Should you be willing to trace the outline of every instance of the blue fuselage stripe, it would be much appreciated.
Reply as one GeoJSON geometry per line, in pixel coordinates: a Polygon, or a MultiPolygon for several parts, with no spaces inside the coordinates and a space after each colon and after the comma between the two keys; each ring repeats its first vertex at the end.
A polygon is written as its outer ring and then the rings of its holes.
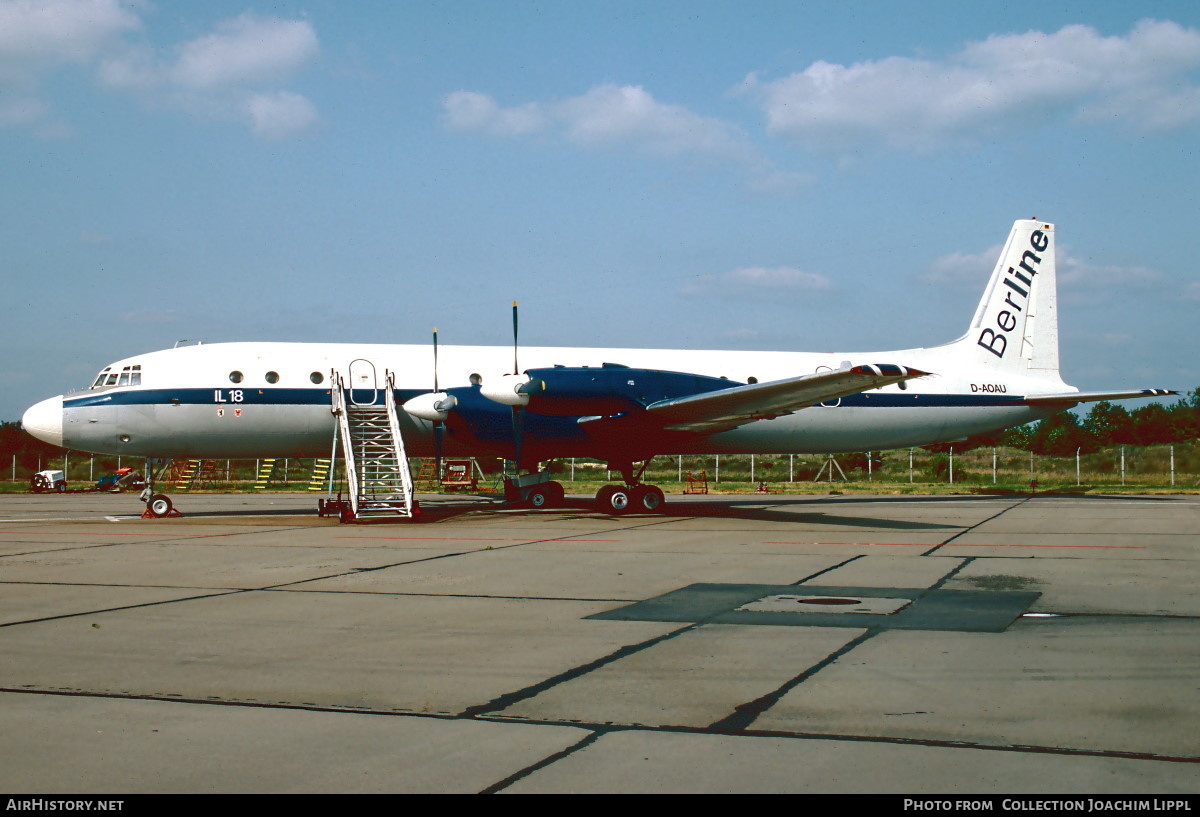
{"type": "MultiPolygon", "coordinates": [[[[64,398],[64,409],[98,406],[164,405],[177,403],[183,405],[331,405],[330,389],[310,388],[216,388],[142,389],[108,390],[94,394],[64,398]]],[[[1023,396],[986,394],[905,394],[868,392],[841,398],[840,402],[829,405],[884,408],[1021,406],[1027,404],[1023,396]]],[[[400,403],[426,391],[421,389],[396,389],[393,396],[400,403]]]]}

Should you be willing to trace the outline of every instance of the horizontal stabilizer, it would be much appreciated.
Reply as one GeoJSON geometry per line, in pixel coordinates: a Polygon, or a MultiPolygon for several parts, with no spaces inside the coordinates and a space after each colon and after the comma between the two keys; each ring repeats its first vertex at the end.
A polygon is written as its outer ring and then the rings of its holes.
{"type": "Polygon", "coordinates": [[[1117,400],[1176,395],[1177,391],[1162,389],[1142,389],[1126,391],[1105,391],[1079,392],[1029,396],[1025,398],[1025,402],[1032,405],[1061,405],[1065,406],[1076,403],[1117,400]]]}
{"type": "Polygon", "coordinates": [[[711,433],[728,430],[758,420],[775,418],[820,403],[928,375],[923,371],[893,364],[866,364],[764,383],[751,384],[707,393],[661,401],[647,406],[647,414],[664,428],[669,430],[711,433]]]}

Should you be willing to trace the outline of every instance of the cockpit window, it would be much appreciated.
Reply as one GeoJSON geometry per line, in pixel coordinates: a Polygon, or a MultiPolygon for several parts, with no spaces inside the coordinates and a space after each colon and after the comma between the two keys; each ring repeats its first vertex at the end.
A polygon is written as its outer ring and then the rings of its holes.
{"type": "Polygon", "coordinates": [[[131,366],[125,366],[118,372],[112,371],[112,367],[106,367],[98,376],[90,388],[94,390],[115,386],[141,385],[141,367],[139,363],[131,366]]]}

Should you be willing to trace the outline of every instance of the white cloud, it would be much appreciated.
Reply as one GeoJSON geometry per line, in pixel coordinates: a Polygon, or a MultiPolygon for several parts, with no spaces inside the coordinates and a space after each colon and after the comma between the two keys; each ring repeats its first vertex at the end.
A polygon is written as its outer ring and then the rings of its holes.
{"type": "Polygon", "coordinates": [[[179,48],[179,55],[171,70],[171,82],[181,87],[203,90],[225,87],[276,82],[285,79],[317,55],[319,48],[315,32],[307,21],[266,18],[246,13],[236,18],[219,23],[214,32],[185,43],[179,48]]]}
{"type": "Polygon", "coordinates": [[[750,172],[750,186],[765,190],[787,190],[809,181],[807,176],[779,170],[754,147],[742,129],[719,119],[702,116],[682,106],[662,103],[641,86],[601,84],[578,96],[552,102],[532,102],[504,108],[486,94],[470,91],[456,91],[443,99],[443,124],[452,129],[512,137],[548,134],[585,149],[629,149],[655,156],[667,157],[694,156],[730,161],[750,172]]]}
{"type": "MultiPolygon", "coordinates": [[[[1095,264],[1072,254],[1069,247],[1060,244],[1056,249],[1055,265],[1057,287],[1060,295],[1075,303],[1101,303],[1131,292],[1152,287],[1164,288],[1169,278],[1160,271],[1137,265],[1095,264]]],[[[924,272],[918,275],[918,280],[931,284],[967,291],[982,291],[994,269],[1002,249],[1000,244],[978,253],[951,253],[935,259],[924,272]]]]}
{"type": "Polygon", "coordinates": [[[35,98],[19,98],[8,100],[0,100],[0,127],[27,126],[41,121],[49,112],[49,106],[44,102],[35,98]]]}
{"type": "Polygon", "coordinates": [[[1002,245],[996,245],[979,253],[972,254],[957,252],[942,256],[934,260],[926,271],[917,277],[927,283],[961,289],[977,289],[983,286],[993,271],[1002,249],[1002,245]]]}
{"type": "Polygon", "coordinates": [[[244,120],[258,137],[276,139],[302,132],[318,120],[314,104],[300,95],[279,87],[318,55],[319,45],[314,29],[307,21],[278,19],[248,13],[216,23],[212,31],[170,49],[159,49],[144,41],[130,41],[129,36],[144,29],[133,0],[0,0],[0,94],[10,99],[0,104],[0,126],[18,125],[37,129],[43,135],[61,134],[67,127],[51,120],[51,106],[37,98],[36,90],[40,76],[60,64],[74,64],[94,68],[97,81],[110,90],[136,93],[155,106],[182,109],[198,117],[244,120]]]}
{"type": "Polygon", "coordinates": [[[549,123],[540,106],[534,103],[510,108],[502,108],[491,98],[484,94],[464,91],[449,94],[443,102],[445,125],[456,130],[475,130],[497,135],[516,136],[535,133],[544,129],[549,123]]]}
{"type": "Polygon", "coordinates": [[[504,135],[523,135],[553,130],[570,142],[585,147],[629,146],[655,154],[676,155],[685,153],[745,155],[749,148],[744,135],[733,126],[715,119],[700,116],[682,107],[659,102],[641,86],[621,86],[606,84],[594,87],[582,95],[551,103],[531,103],[505,108],[485,94],[466,91],[451,93],[443,102],[445,124],[450,128],[504,135]]]}
{"type": "Polygon", "coordinates": [[[283,91],[272,94],[256,94],[249,97],[244,106],[250,120],[252,129],[256,135],[269,140],[279,140],[308,130],[319,119],[315,106],[306,98],[298,94],[283,91]]]}
{"type": "Polygon", "coordinates": [[[777,299],[790,295],[823,293],[832,289],[834,284],[827,277],[785,266],[781,267],[744,267],[723,273],[698,276],[683,286],[680,293],[689,296],[716,296],[741,299],[777,299]]]}
{"type": "Polygon", "coordinates": [[[862,145],[882,144],[906,150],[927,151],[958,141],[976,140],[998,132],[1027,129],[1061,116],[1085,122],[1116,120],[1124,127],[1146,131],[1200,123],[1200,89],[1190,77],[1200,64],[1200,31],[1169,22],[1142,20],[1125,36],[1105,37],[1089,26],[1073,25],[1052,33],[999,34],[968,45],[943,61],[895,57],[846,65],[817,61],[802,72],[767,83],[752,74],[742,84],[739,91],[754,98],[766,114],[769,132],[817,149],[843,153],[862,145]]]}
{"type": "Polygon", "coordinates": [[[123,33],[141,28],[141,20],[120,0],[4,0],[0,5],[0,78],[28,77],[43,68],[60,63],[86,63],[117,41],[123,33]]]}

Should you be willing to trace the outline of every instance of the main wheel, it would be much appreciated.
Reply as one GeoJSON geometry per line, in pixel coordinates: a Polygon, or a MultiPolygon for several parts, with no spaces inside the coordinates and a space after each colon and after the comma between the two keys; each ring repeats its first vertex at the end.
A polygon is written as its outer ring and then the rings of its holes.
{"type": "Polygon", "coordinates": [[[147,503],[147,507],[153,517],[158,518],[163,518],[168,516],[174,507],[172,501],[166,494],[154,494],[147,503]]]}
{"type": "Polygon", "coordinates": [[[601,488],[597,495],[596,500],[598,508],[601,512],[617,515],[623,514],[631,510],[632,501],[632,494],[630,489],[624,486],[609,485],[601,488]]]}
{"type": "Polygon", "coordinates": [[[655,513],[662,511],[665,501],[665,496],[661,489],[653,485],[640,485],[635,487],[633,491],[632,504],[636,512],[655,513]]]}

